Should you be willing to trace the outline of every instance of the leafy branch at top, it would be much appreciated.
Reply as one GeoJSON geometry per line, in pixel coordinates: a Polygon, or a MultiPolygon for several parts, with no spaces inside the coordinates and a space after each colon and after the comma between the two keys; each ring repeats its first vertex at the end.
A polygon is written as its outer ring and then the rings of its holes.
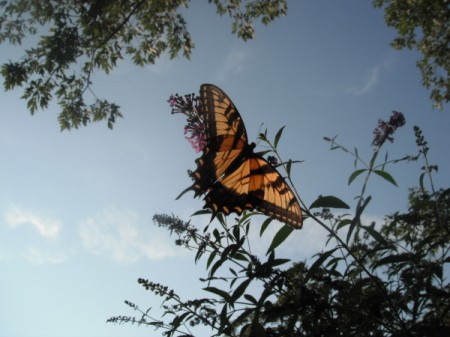
{"type": "MultiPolygon", "coordinates": [[[[107,74],[116,67],[118,62],[130,57],[135,64],[141,66],[154,63],[165,52],[173,59],[181,52],[185,58],[189,58],[194,45],[181,11],[189,5],[189,0],[163,1],[100,1],[57,1],[53,0],[41,1],[26,0],[14,1],[1,0],[0,5],[0,43],[21,44],[26,38],[38,34],[42,34],[35,46],[27,49],[21,59],[3,64],[0,71],[4,79],[4,88],[8,91],[20,86],[24,88],[23,98],[27,101],[28,110],[33,114],[39,109],[47,109],[51,101],[55,100],[61,108],[58,118],[61,130],[67,130],[84,126],[91,122],[106,120],[108,127],[112,128],[116,120],[122,116],[119,105],[96,96],[92,86],[92,74],[97,69],[107,74]]],[[[220,15],[227,14],[233,19],[232,31],[245,41],[254,37],[253,21],[260,18],[265,25],[286,13],[286,0],[266,0],[238,1],[215,0],[210,2],[214,3],[220,15]]]]}
{"type": "Polygon", "coordinates": [[[438,108],[441,109],[444,103],[450,102],[450,60],[449,56],[450,34],[450,4],[449,0],[429,1],[380,0],[373,0],[374,7],[383,8],[385,13],[384,17],[387,25],[396,29],[398,34],[391,43],[392,47],[399,49],[415,49],[422,55],[422,59],[417,62],[417,65],[421,71],[422,75],[422,82],[425,87],[432,90],[430,96],[438,108]]]}

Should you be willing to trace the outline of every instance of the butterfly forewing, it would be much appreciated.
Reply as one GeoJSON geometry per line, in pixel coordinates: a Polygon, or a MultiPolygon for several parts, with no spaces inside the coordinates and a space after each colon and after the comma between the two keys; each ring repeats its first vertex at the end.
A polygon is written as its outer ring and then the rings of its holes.
{"type": "Polygon", "coordinates": [[[202,104],[202,108],[205,120],[205,126],[208,139],[211,149],[224,151],[241,146],[248,143],[245,127],[238,111],[229,97],[219,88],[210,84],[203,84],[200,88],[200,95],[202,104]],[[229,140],[225,145],[229,148],[224,148],[223,140],[229,140]]]}

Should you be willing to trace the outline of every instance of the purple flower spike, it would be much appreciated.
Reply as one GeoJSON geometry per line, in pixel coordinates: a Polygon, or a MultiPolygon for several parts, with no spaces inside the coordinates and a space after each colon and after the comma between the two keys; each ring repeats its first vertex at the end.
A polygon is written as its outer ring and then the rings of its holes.
{"type": "Polygon", "coordinates": [[[172,109],[172,114],[177,113],[181,113],[187,115],[187,124],[184,129],[184,134],[188,136],[185,137],[189,141],[196,152],[202,151],[207,144],[207,138],[205,130],[204,121],[200,101],[200,97],[193,94],[190,94],[182,96],[175,94],[176,95],[171,95],[167,101],[172,109]]]}
{"type": "Polygon", "coordinates": [[[373,133],[374,135],[374,139],[372,145],[373,145],[379,148],[383,143],[387,140],[391,142],[394,140],[393,135],[396,129],[405,125],[406,121],[404,116],[401,112],[393,111],[391,116],[389,122],[384,121],[380,119],[378,122],[378,126],[374,129],[373,133]]]}

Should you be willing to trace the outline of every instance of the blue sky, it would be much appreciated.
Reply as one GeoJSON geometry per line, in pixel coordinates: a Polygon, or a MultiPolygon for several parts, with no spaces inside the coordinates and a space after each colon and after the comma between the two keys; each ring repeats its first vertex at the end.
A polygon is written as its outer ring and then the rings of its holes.
{"type": "MultiPolygon", "coordinates": [[[[175,198],[190,182],[185,170],[194,168],[197,155],[183,137],[184,118],[171,115],[166,101],[170,94],[197,92],[201,83],[215,83],[227,92],[241,113],[251,140],[255,140],[262,123],[272,137],[280,127],[287,125],[279,146],[281,156],[305,161],[292,169],[293,180],[304,202],[309,205],[319,195],[335,195],[352,205],[361,185],[358,181],[348,188],[347,179],[353,169],[353,159],[341,152],[331,152],[323,136],[334,137],[350,148],[357,146],[361,155],[369,160],[371,153],[372,132],[379,118],[388,119],[392,110],[404,112],[408,124],[395,135],[395,142],[386,148],[392,158],[416,153],[413,125],[420,125],[429,144],[431,163],[440,165],[435,180],[437,187],[448,187],[450,164],[448,153],[450,112],[448,106],[442,111],[434,110],[427,90],[421,86],[420,72],[415,65],[419,55],[410,51],[396,51],[388,46],[395,33],[384,25],[382,12],[372,8],[370,1],[349,0],[343,1],[290,1],[288,15],[265,27],[258,25],[255,39],[245,43],[232,36],[229,18],[215,16],[213,7],[204,2],[195,2],[185,14],[196,45],[191,60],[161,58],[155,66],[139,68],[125,61],[108,76],[97,73],[93,80],[96,95],[119,103],[125,116],[111,131],[103,124],[61,133],[56,120],[57,105],[30,117],[20,91],[1,92],[0,135],[1,171],[0,180],[0,336],[141,336],[162,334],[143,327],[106,324],[106,319],[114,315],[134,315],[122,301],[129,300],[143,307],[159,308],[159,299],[144,291],[135,281],[141,276],[165,284],[187,299],[201,294],[198,277],[204,276],[204,261],[195,266],[192,253],[176,248],[167,232],[154,226],[151,219],[155,213],[174,213],[186,219],[203,204],[188,194],[176,202],[175,198]]],[[[422,163],[400,164],[390,170],[400,187],[375,179],[368,184],[373,199],[366,213],[367,219],[381,220],[384,215],[406,207],[407,188],[417,185],[422,163]]],[[[303,229],[294,233],[280,253],[295,259],[305,259],[323,248],[323,233],[315,224],[306,222],[303,229]]],[[[19,55],[20,48],[1,45],[0,62],[19,55]]],[[[270,232],[262,238],[252,237],[256,251],[265,252],[270,242],[270,232]]],[[[204,218],[193,221],[204,226],[204,218]]]]}

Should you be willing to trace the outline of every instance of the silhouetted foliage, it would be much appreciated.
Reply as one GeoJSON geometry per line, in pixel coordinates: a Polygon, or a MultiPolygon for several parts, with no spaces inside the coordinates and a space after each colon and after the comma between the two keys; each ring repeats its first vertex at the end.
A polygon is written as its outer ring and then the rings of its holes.
{"type": "MultiPolygon", "coordinates": [[[[154,222],[176,236],[176,244],[196,252],[195,263],[204,258],[208,272],[207,276],[203,278],[205,297],[185,300],[174,291],[160,284],[144,279],[138,281],[145,289],[162,298],[163,317],[157,319],[150,316],[150,309],[144,312],[136,304],[126,301],[127,305],[140,313],[139,317],[121,316],[110,318],[109,322],[123,323],[131,322],[162,329],[165,336],[205,336],[206,332],[197,333],[197,327],[208,327],[210,336],[264,336],[268,337],[327,336],[450,336],[450,285],[448,279],[448,264],[450,260],[450,189],[435,190],[432,175],[438,166],[428,164],[428,147],[420,128],[414,127],[419,152],[415,155],[393,160],[385,159],[378,163],[381,147],[394,136],[390,125],[404,126],[404,120],[397,124],[399,112],[394,112],[392,120],[379,124],[374,135],[374,150],[369,162],[364,161],[357,150],[351,151],[336,142],[336,138],[326,138],[333,150],[341,150],[355,158],[355,170],[350,176],[349,183],[355,183],[360,176],[365,176],[354,214],[333,214],[333,209],[346,208],[347,204],[335,196],[320,196],[305,213],[312,225],[321,226],[328,231],[327,247],[318,247],[318,253],[307,261],[293,261],[277,256],[277,251],[293,231],[288,225],[279,228],[264,257],[252,254],[252,245],[262,243],[252,241],[249,234],[253,213],[247,212],[236,218],[218,216],[216,221],[201,229],[172,215],[154,215],[154,222]],[[386,170],[391,164],[422,160],[425,164],[417,188],[411,189],[409,197],[409,210],[386,216],[383,223],[366,223],[363,214],[371,199],[366,190],[368,180],[374,175],[396,186],[395,180],[386,170]]],[[[268,219],[261,226],[261,237],[275,223],[268,219]]],[[[264,133],[259,138],[273,151],[277,151],[264,133]]],[[[202,210],[193,215],[205,214],[208,210],[202,210]]]]}

